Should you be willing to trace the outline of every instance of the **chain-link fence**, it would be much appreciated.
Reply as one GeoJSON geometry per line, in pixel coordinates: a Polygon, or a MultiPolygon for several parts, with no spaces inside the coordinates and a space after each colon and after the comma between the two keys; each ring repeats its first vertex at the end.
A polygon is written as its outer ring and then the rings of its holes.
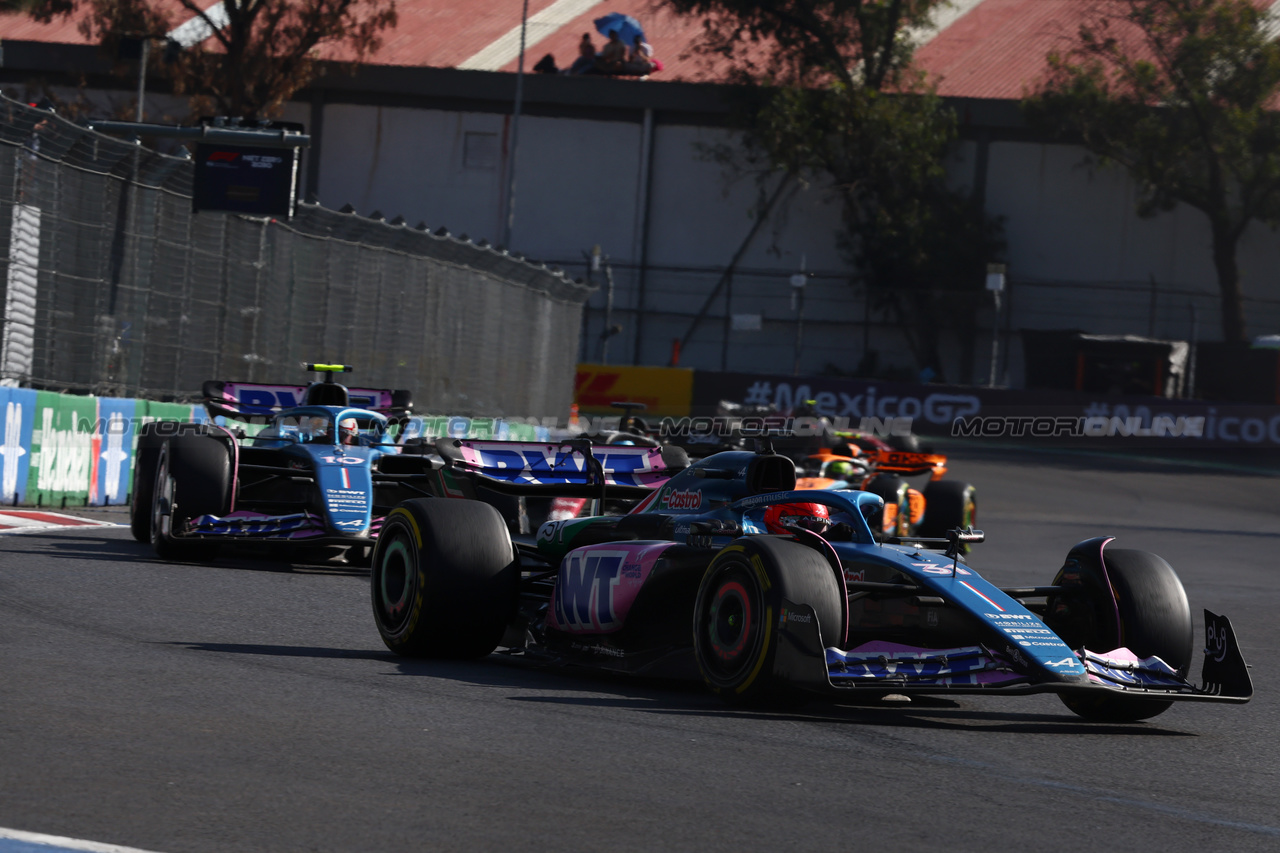
{"type": "Polygon", "coordinates": [[[404,387],[413,391],[417,410],[525,417],[566,416],[571,402],[582,307],[591,290],[559,272],[480,245],[305,204],[289,221],[191,211],[192,162],[95,133],[42,111],[0,97],[0,266],[4,308],[0,360],[0,383],[103,395],[172,399],[196,397],[206,379],[301,383],[304,360],[353,364],[352,382],[365,387],[404,387]]]}

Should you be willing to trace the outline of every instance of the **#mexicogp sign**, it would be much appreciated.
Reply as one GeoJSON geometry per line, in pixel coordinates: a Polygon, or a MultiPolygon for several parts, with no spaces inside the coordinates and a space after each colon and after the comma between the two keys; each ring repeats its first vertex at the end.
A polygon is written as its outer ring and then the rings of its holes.
{"type": "Polygon", "coordinates": [[[297,148],[250,147],[201,143],[196,146],[193,198],[193,212],[220,211],[266,216],[292,216],[296,193],[298,157],[297,148]]]}

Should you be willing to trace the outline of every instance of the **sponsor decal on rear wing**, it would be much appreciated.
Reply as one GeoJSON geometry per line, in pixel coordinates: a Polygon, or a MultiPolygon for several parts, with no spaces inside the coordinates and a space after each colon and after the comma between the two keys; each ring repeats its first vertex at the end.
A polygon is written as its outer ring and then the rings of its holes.
{"type": "MultiPolygon", "coordinates": [[[[307,385],[282,385],[220,381],[215,380],[204,383],[206,406],[212,414],[233,417],[267,416],[285,409],[306,404],[307,385]]],[[[347,389],[350,406],[386,413],[403,407],[396,401],[397,392],[389,389],[369,389],[352,387],[347,389]]]]}
{"type": "Polygon", "coordinates": [[[945,455],[916,452],[877,450],[866,453],[866,457],[873,461],[877,469],[882,472],[892,472],[913,475],[929,472],[934,480],[944,475],[947,469],[947,459],[945,455]]]}
{"type": "Polygon", "coordinates": [[[594,497],[600,495],[616,498],[644,497],[689,463],[681,448],[614,445],[593,445],[581,439],[560,443],[527,442],[444,438],[436,442],[437,451],[453,468],[483,478],[486,486],[501,491],[594,497]]]}

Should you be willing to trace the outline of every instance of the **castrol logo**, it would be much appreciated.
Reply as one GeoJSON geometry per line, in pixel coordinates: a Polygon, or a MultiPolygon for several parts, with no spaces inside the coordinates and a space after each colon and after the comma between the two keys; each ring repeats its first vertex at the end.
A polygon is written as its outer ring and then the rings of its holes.
{"type": "Polygon", "coordinates": [[[666,507],[669,509],[696,509],[700,507],[702,503],[702,495],[700,491],[691,491],[672,491],[666,497],[666,507]]]}

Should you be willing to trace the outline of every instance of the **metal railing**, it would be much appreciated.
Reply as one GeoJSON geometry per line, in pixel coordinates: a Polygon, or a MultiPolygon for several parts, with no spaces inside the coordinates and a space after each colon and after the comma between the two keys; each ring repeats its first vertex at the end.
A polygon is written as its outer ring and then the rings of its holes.
{"type": "Polygon", "coordinates": [[[197,396],[205,379],[304,383],[301,361],[354,364],[353,383],[411,389],[418,410],[514,417],[566,417],[572,398],[582,307],[592,289],[558,271],[485,246],[302,203],[290,220],[191,211],[192,161],[92,132],[49,113],[0,97],[0,304],[4,308],[0,342],[0,384],[110,396],[181,400],[197,396]]]}

